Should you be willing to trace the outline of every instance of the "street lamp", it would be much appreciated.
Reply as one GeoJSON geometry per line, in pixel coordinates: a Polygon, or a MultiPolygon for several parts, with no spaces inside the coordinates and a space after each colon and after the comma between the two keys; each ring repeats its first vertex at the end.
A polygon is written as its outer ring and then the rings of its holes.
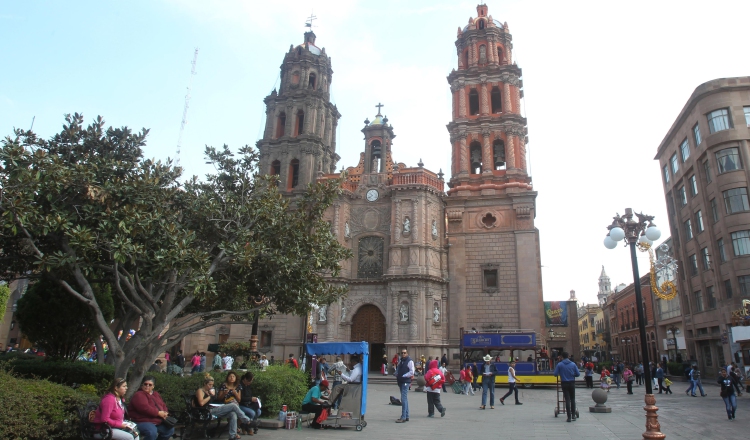
{"type": "Polygon", "coordinates": [[[644,408],[647,413],[646,432],[642,434],[644,439],[663,439],[667,436],[661,433],[657,413],[658,409],[655,405],[656,401],[653,394],[646,334],[642,295],[637,262],[636,245],[642,249],[648,250],[653,242],[660,238],[661,232],[652,222],[655,217],[641,214],[634,214],[632,208],[627,208],[623,217],[618,214],[613,218],[612,224],[608,226],[609,234],[605,237],[604,244],[608,249],[614,249],[623,238],[630,248],[632,269],[634,278],[634,287],[636,298],[638,322],[645,379],[646,390],[645,401],[646,405],[644,408]]]}

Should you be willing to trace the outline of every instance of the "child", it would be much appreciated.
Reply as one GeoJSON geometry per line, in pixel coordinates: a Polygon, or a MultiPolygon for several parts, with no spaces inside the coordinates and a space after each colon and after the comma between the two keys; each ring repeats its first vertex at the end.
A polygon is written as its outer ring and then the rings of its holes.
{"type": "Polygon", "coordinates": [[[673,394],[670,388],[670,387],[672,383],[671,379],[665,378],[663,382],[663,385],[667,394],[673,394]]]}

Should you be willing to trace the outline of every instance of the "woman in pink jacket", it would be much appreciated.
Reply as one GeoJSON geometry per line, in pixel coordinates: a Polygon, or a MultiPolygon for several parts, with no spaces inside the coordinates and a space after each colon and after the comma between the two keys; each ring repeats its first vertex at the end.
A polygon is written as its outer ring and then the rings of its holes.
{"type": "Polygon", "coordinates": [[[106,424],[112,428],[112,440],[134,440],[134,436],[131,432],[136,424],[124,421],[125,410],[124,397],[127,391],[127,380],[118,377],[109,388],[107,394],[103,397],[95,415],[93,422],[96,425],[106,424]]]}

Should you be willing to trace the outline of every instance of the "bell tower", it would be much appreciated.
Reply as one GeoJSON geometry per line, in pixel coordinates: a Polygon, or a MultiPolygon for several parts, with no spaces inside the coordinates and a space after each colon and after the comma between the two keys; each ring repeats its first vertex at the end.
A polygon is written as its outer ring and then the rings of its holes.
{"type": "Polygon", "coordinates": [[[533,190],[526,163],[527,125],[520,108],[523,87],[521,70],[512,60],[512,38],[507,24],[493,18],[489,13],[487,5],[477,5],[477,17],[470,17],[467,25],[458,28],[455,45],[459,63],[447,77],[452,93],[452,120],[447,126],[452,147],[452,169],[445,207],[448,227],[451,317],[450,340],[460,337],[460,328],[490,331],[494,329],[534,329],[539,332],[543,322],[542,288],[538,229],[534,226],[536,194],[533,190]]]}
{"type": "Polygon", "coordinates": [[[334,172],[339,156],[336,152],[336,128],[341,115],[330,101],[330,87],[332,76],[331,60],[323,49],[316,46],[316,35],[311,31],[304,33],[304,42],[297,46],[291,45],[281,65],[279,91],[274,90],[264,100],[266,107],[266,123],[263,138],[256,143],[261,157],[259,166],[261,174],[278,175],[280,191],[289,194],[305,190],[307,184],[314,182],[322,174],[334,172]]]}

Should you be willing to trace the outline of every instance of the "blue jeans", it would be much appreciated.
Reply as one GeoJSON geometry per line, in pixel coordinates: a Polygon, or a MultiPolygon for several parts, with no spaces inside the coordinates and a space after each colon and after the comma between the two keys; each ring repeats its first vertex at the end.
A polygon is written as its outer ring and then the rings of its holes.
{"type": "Polygon", "coordinates": [[[252,421],[258,420],[257,419],[259,415],[260,411],[260,410],[256,411],[249,407],[245,406],[240,406],[240,410],[252,421]]]}
{"type": "Polygon", "coordinates": [[[399,386],[401,395],[402,409],[401,419],[405,420],[409,418],[408,394],[410,383],[409,382],[405,383],[400,383],[399,386]]]}
{"type": "Polygon", "coordinates": [[[482,388],[483,388],[482,397],[482,406],[486,406],[487,394],[489,389],[490,397],[490,406],[494,406],[495,390],[495,385],[494,376],[490,376],[488,377],[483,377],[482,388]]]}
{"type": "Polygon", "coordinates": [[[703,389],[701,380],[699,379],[693,381],[694,383],[694,387],[692,393],[693,394],[695,394],[695,390],[697,387],[700,391],[702,396],[705,396],[706,394],[703,389]]]}
{"type": "Polygon", "coordinates": [[[690,384],[686,391],[686,393],[688,393],[692,395],[695,395],[695,385],[696,385],[694,380],[691,379],[689,380],[690,384]]]}
{"type": "Polygon", "coordinates": [[[727,397],[723,397],[723,398],[726,408],[727,413],[729,418],[734,418],[737,407],[736,398],[736,394],[732,394],[727,397]]]}
{"type": "Polygon", "coordinates": [[[174,433],[174,427],[169,427],[163,423],[159,425],[155,425],[154,423],[146,422],[140,422],[142,423],[137,423],[137,425],[140,435],[141,440],[166,440],[170,438],[174,433]]]}
{"type": "Polygon", "coordinates": [[[230,438],[234,438],[237,434],[237,420],[240,419],[242,423],[249,423],[250,420],[235,402],[230,404],[226,404],[219,407],[214,407],[210,410],[211,414],[219,418],[225,418],[228,420],[229,428],[229,434],[230,438]]]}
{"type": "Polygon", "coordinates": [[[615,383],[617,388],[619,389],[620,387],[620,374],[612,374],[612,377],[615,383]]]}

